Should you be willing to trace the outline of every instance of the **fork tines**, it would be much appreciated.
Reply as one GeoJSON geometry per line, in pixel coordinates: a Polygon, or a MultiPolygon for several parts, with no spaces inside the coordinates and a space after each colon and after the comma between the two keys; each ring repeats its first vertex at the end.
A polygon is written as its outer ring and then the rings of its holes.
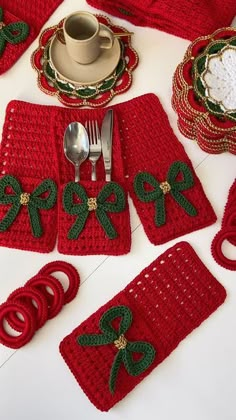
{"type": "Polygon", "coordinates": [[[85,122],[85,127],[87,131],[89,139],[89,160],[91,161],[92,167],[92,174],[91,178],[94,182],[97,179],[96,174],[96,163],[99,158],[101,154],[101,138],[99,129],[98,124],[99,123],[95,120],[90,121],[90,120],[85,122]]]}

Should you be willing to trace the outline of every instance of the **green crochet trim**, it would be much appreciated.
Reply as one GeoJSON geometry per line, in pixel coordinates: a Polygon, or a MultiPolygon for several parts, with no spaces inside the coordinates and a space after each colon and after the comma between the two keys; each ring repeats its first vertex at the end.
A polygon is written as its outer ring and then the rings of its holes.
{"type": "Polygon", "coordinates": [[[147,172],[142,172],[137,175],[134,180],[134,189],[136,194],[140,200],[147,203],[148,202],[154,201],[156,209],[155,219],[155,223],[158,227],[164,225],[166,221],[165,198],[166,193],[170,193],[175,200],[185,211],[190,216],[196,216],[197,212],[196,208],[184,197],[181,192],[192,187],[194,183],[193,175],[190,169],[186,163],[179,161],[175,161],[169,168],[167,176],[167,180],[161,183],[157,181],[154,176],[147,172]],[[145,188],[145,183],[146,183],[153,187],[151,191],[147,191],[145,188]],[[182,172],[183,178],[181,181],[176,180],[177,176],[182,172]]]}
{"type": "Polygon", "coordinates": [[[99,324],[102,334],[83,334],[77,338],[77,342],[82,346],[97,346],[111,344],[113,343],[118,350],[111,368],[109,382],[109,388],[111,393],[114,395],[118,373],[120,368],[123,363],[129,375],[133,376],[137,376],[143,373],[147,369],[149,368],[155,357],[156,352],[154,348],[150,343],[141,341],[129,342],[124,335],[128,330],[132,323],[132,311],[126,306],[121,305],[112,307],[102,315],[99,324]],[[121,318],[118,331],[116,331],[112,325],[112,321],[117,318],[121,318]],[[133,361],[132,353],[141,353],[142,357],[137,361],[133,361]]]}
{"type": "Polygon", "coordinates": [[[0,232],[5,232],[12,224],[16,218],[20,210],[22,205],[27,206],[31,227],[32,235],[36,237],[41,237],[43,232],[41,225],[39,211],[40,209],[47,210],[51,209],[54,205],[57,197],[57,187],[54,181],[50,179],[46,179],[30,194],[23,191],[20,184],[16,178],[10,175],[5,175],[0,181],[0,203],[5,205],[12,204],[10,209],[0,223],[0,232]],[[9,187],[13,190],[14,194],[10,193],[11,194],[6,193],[6,188],[9,187]],[[48,193],[47,197],[45,198],[40,197],[43,193],[48,193]]]}
{"type": "Polygon", "coordinates": [[[27,37],[29,33],[29,27],[25,22],[21,21],[8,24],[8,25],[4,24],[3,19],[3,10],[0,6],[0,56],[1,56],[5,49],[7,41],[8,42],[14,45],[19,43],[25,40],[27,37]]]}
{"type": "Polygon", "coordinates": [[[84,227],[90,211],[94,210],[97,218],[104,230],[107,236],[111,239],[115,239],[118,235],[107,214],[107,212],[116,213],[123,211],[126,205],[124,192],[120,185],[114,182],[110,182],[104,186],[96,198],[89,198],[83,186],[74,182],[70,182],[65,187],[63,195],[63,205],[65,212],[71,215],[78,215],[75,222],[69,231],[68,236],[69,239],[77,239],[84,227]],[[81,203],[74,203],[73,199],[75,195],[81,199],[81,203]],[[106,201],[113,193],[115,196],[115,201],[106,201]]]}

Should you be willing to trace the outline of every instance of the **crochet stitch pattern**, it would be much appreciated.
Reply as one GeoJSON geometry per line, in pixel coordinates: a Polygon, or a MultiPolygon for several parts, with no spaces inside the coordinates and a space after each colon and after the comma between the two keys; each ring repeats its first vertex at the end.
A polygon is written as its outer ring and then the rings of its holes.
{"type": "Polygon", "coordinates": [[[174,162],[170,167],[167,174],[167,181],[159,183],[149,172],[142,172],[137,175],[134,180],[134,190],[140,200],[144,202],[149,202],[154,201],[156,209],[155,220],[155,224],[158,226],[162,226],[166,222],[165,199],[165,194],[170,193],[176,201],[185,211],[185,212],[191,216],[196,216],[197,212],[195,208],[184,196],[181,192],[186,189],[193,187],[193,177],[190,169],[184,162],[174,162]],[[175,181],[180,172],[183,174],[183,181],[175,181]],[[153,188],[149,192],[145,188],[144,184],[148,184],[153,188]]]}
{"type": "Polygon", "coordinates": [[[103,314],[99,322],[99,326],[103,334],[85,334],[78,337],[78,344],[84,346],[98,346],[113,343],[118,350],[111,368],[109,383],[109,388],[111,393],[114,394],[115,390],[115,384],[121,364],[123,363],[128,373],[132,376],[137,376],[144,372],[150,366],[154,359],[155,355],[155,348],[149,343],[141,341],[128,342],[124,336],[124,335],[132,324],[132,313],[128,307],[124,306],[117,306],[111,308],[103,314]],[[120,317],[121,319],[118,333],[111,324],[113,320],[120,317]],[[137,361],[133,360],[132,353],[139,353],[143,354],[143,357],[137,361]]]}
{"type": "Polygon", "coordinates": [[[53,180],[49,179],[44,180],[31,194],[23,192],[20,184],[16,178],[9,175],[7,175],[0,179],[0,204],[12,204],[12,206],[4,218],[0,221],[0,232],[3,232],[9,228],[17,216],[22,206],[27,206],[29,215],[32,233],[36,237],[41,237],[43,233],[38,210],[50,210],[55,204],[57,196],[57,187],[53,180]],[[5,189],[10,186],[15,194],[6,194],[5,189]],[[49,193],[46,198],[39,197],[45,193],[49,193]]]}
{"type": "Polygon", "coordinates": [[[204,35],[221,27],[230,25],[236,13],[235,0],[225,0],[222,6],[222,0],[214,0],[214,13],[212,13],[212,3],[204,0],[181,0],[181,2],[174,0],[138,0],[115,0],[86,0],[91,6],[123,19],[126,19],[137,26],[148,26],[184,38],[192,40],[198,36],[204,35]]]}
{"type": "Polygon", "coordinates": [[[78,216],[74,224],[68,234],[68,239],[77,239],[83,229],[90,212],[94,210],[97,218],[104,230],[107,236],[111,239],[117,238],[117,233],[112,224],[106,212],[112,212],[117,213],[123,211],[125,207],[125,195],[123,189],[116,183],[110,182],[103,187],[96,198],[88,198],[85,190],[82,185],[71,182],[66,185],[63,195],[63,202],[64,210],[69,214],[78,216]],[[73,198],[75,193],[82,201],[81,203],[73,204],[73,198]],[[115,202],[107,201],[107,200],[113,193],[115,196],[115,202]]]}
{"type": "MultiPolygon", "coordinates": [[[[225,289],[212,275],[201,261],[191,246],[186,242],[179,242],[161,255],[147,267],[130,283],[119,293],[99,309],[67,336],[63,340],[60,345],[60,351],[71,372],[87,396],[96,407],[103,411],[107,411],[122,399],[174,350],[180,342],[207,318],[224,302],[226,295],[225,289]],[[117,350],[124,348],[137,340],[143,340],[151,345],[156,351],[155,358],[148,368],[137,376],[130,375],[122,363],[115,379],[116,386],[113,395],[109,389],[109,380],[111,373],[111,367],[117,355],[117,350]],[[78,345],[78,341],[84,340],[90,344],[90,339],[94,344],[94,334],[99,336],[95,340],[97,344],[105,340],[103,330],[100,323],[101,318],[112,308],[111,318],[118,314],[113,312],[115,307],[128,307],[132,314],[133,320],[127,331],[121,321],[122,317],[113,318],[112,327],[110,322],[105,323],[111,334],[105,335],[107,341],[118,340],[114,345],[98,345],[92,346],[78,345]]],[[[140,361],[139,354],[133,354],[133,361],[140,361]]]]}
{"type": "Polygon", "coordinates": [[[1,0],[1,8],[4,14],[3,25],[1,24],[2,18],[0,15],[0,48],[2,55],[0,53],[0,74],[2,74],[10,68],[15,63],[37,36],[44,24],[63,0],[33,0],[27,1],[5,0],[1,0]],[[5,41],[9,41],[6,44],[5,41]]]}
{"type": "Polygon", "coordinates": [[[3,20],[3,10],[0,6],[0,58],[6,46],[7,41],[8,42],[14,45],[19,43],[25,40],[27,37],[29,33],[29,29],[28,25],[24,22],[17,22],[6,25],[3,20]]]}
{"type": "MultiPolygon", "coordinates": [[[[185,234],[207,226],[215,222],[216,216],[205,194],[201,184],[183,147],[174,134],[168,120],[167,116],[155,94],[147,94],[111,107],[114,111],[113,143],[112,150],[112,181],[123,189],[126,201],[129,192],[145,231],[150,241],[156,245],[161,244],[185,234]],[[184,196],[197,210],[197,216],[191,217],[174,201],[170,192],[165,194],[166,222],[163,226],[155,226],[155,208],[152,203],[143,203],[137,196],[134,190],[134,179],[139,172],[149,172],[156,179],[165,181],[169,168],[176,161],[181,161],[189,167],[193,177],[193,186],[184,191],[184,196]],[[155,154],[149,151],[155,149],[155,154]],[[142,124],[136,123],[142,120],[142,124]]],[[[120,255],[129,252],[131,244],[131,235],[129,209],[127,203],[123,211],[116,213],[109,212],[109,218],[118,236],[111,241],[97,219],[96,211],[90,211],[86,223],[77,240],[68,239],[68,233],[75,221],[75,216],[66,213],[63,207],[63,192],[66,185],[74,179],[73,166],[65,158],[62,142],[65,129],[71,121],[78,121],[85,125],[86,120],[97,120],[100,128],[107,109],[71,109],[53,106],[42,106],[19,101],[11,101],[7,107],[0,152],[0,176],[10,174],[18,179],[21,183],[23,191],[30,192],[46,178],[52,179],[58,186],[58,209],[54,208],[42,215],[42,224],[44,235],[38,240],[24,230],[28,221],[25,217],[25,212],[20,212],[17,219],[8,231],[0,233],[0,245],[43,252],[50,252],[55,245],[57,232],[58,234],[58,251],[64,254],[79,255],[101,254],[108,255],[120,255]],[[58,216],[58,232],[56,228],[58,216]]],[[[96,198],[106,184],[103,160],[100,158],[97,163],[97,182],[91,181],[91,167],[88,159],[81,166],[81,179],[80,184],[85,190],[88,198],[96,198]]],[[[0,221],[5,214],[0,205],[0,221]]]]}

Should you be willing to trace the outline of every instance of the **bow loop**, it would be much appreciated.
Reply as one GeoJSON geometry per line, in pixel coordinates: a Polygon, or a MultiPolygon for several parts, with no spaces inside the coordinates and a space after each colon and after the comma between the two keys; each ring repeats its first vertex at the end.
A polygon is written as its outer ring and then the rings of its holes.
{"type": "Polygon", "coordinates": [[[100,328],[103,334],[84,334],[78,337],[78,344],[85,346],[95,346],[111,344],[113,343],[118,352],[115,356],[110,372],[109,385],[110,392],[113,394],[115,391],[115,387],[117,378],[121,364],[123,363],[128,373],[132,376],[137,376],[145,371],[152,363],[155,357],[155,349],[151,344],[143,341],[129,342],[124,335],[128,330],[132,323],[132,313],[129,308],[121,304],[120,306],[112,307],[106,312],[102,316],[99,323],[100,328]],[[111,323],[118,318],[120,318],[120,322],[118,332],[111,323]],[[142,355],[138,360],[134,360],[132,356],[133,353],[138,353],[142,355]]]}
{"type": "Polygon", "coordinates": [[[90,212],[94,210],[97,218],[106,234],[111,239],[117,238],[117,233],[107,213],[108,212],[113,212],[115,213],[123,211],[125,207],[125,195],[123,189],[118,184],[111,182],[105,185],[100,192],[97,198],[89,198],[83,186],[74,182],[70,182],[65,187],[63,194],[63,206],[65,211],[69,214],[78,216],[75,221],[68,234],[68,239],[77,239],[84,227],[90,212]],[[75,194],[80,200],[80,203],[75,203],[73,199],[75,194]],[[114,194],[115,200],[111,201],[106,200],[114,194]]]}
{"type": "Polygon", "coordinates": [[[13,45],[18,44],[26,39],[29,33],[29,27],[25,22],[21,21],[5,24],[3,21],[3,10],[0,6],[0,55],[2,54],[6,46],[7,42],[13,45]]]}
{"type": "Polygon", "coordinates": [[[9,228],[17,216],[22,206],[27,206],[33,236],[38,237],[42,236],[42,229],[40,220],[39,211],[41,209],[47,210],[53,207],[56,201],[57,195],[57,187],[53,180],[49,179],[44,180],[31,194],[24,192],[18,180],[14,177],[10,175],[7,175],[0,179],[0,204],[13,204],[0,223],[0,231],[3,232],[9,228]],[[9,186],[13,190],[14,194],[8,194],[6,190],[9,186]],[[38,197],[48,191],[48,194],[46,198],[38,197]]]}
{"type": "Polygon", "coordinates": [[[189,216],[197,216],[197,210],[181,192],[190,188],[194,185],[194,179],[191,170],[185,162],[176,161],[169,168],[166,181],[161,182],[157,181],[154,176],[147,172],[142,172],[137,175],[134,180],[134,189],[136,194],[140,200],[147,203],[148,202],[155,201],[155,223],[158,227],[164,225],[166,220],[165,196],[169,193],[184,210],[189,216]],[[153,188],[150,190],[145,189],[145,183],[153,188]],[[183,175],[181,180],[177,179],[179,175],[183,175]]]}

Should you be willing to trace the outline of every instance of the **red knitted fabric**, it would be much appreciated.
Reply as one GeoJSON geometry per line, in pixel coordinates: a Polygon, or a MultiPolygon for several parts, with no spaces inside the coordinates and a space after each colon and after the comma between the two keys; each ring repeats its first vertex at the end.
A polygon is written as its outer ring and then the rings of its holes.
{"type": "MultiPolygon", "coordinates": [[[[130,193],[146,233],[152,243],[160,244],[184,234],[207,226],[216,220],[215,214],[206,196],[181,143],[176,138],[169,124],[168,119],[157,97],[151,93],[113,107],[115,116],[114,122],[112,180],[125,188],[125,194],[130,193]],[[197,210],[197,216],[191,217],[184,210],[168,193],[165,197],[166,223],[159,227],[155,225],[155,203],[143,203],[136,195],[133,188],[134,177],[141,171],[148,171],[160,181],[165,181],[168,170],[174,161],[181,161],[188,165],[193,175],[194,184],[191,188],[184,190],[183,194],[197,210]]],[[[39,182],[46,178],[51,178],[57,182],[59,190],[59,205],[58,248],[60,252],[71,254],[107,254],[118,255],[129,251],[130,245],[130,225],[128,208],[119,214],[108,214],[118,233],[118,237],[112,240],[107,238],[93,214],[88,217],[83,231],[77,240],[68,240],[66,233],[75,219],[65,213],[62,207],[61,196],[65,184],[74,180],[74,166],[64,157],[63,144],[63,134],[70,121],[80,121],[83,125],[87,119],[97,119],[100,127],[106,109],[88,109],[82,110],[36,105],[18,101],[11,101],[7,108],[0,154],[0,175],[11,174],[20,180],[27,176],[39,182]]],[[[47,226],[47,244],[40,238],[33,240],[30,232],[20,220],[21,213],[8,232],[0,233],[0,245],[23,249],[29,249],[48,253],[55,244],[57,230],[55,209],[49,209],[46,214],[51,218],[47,226]]],[[[97,164],[97,182],[91,182],[91,163],[87,160],[81,167],[81,183],[86,189],[88,195],[97,195],[98,190],[103,186],[105,177],[102,157],[97,164]]],[[[6,210],[0,207],[1,219],[6,210]]]]}
{"type": "Polygon", "coordinates": [[[149,26],[175,35],[184,38],[192,40],[198,36],[202,35],[206,35],[211,32],[220,27],[230,25],[236,13],[236,5],[235,0],[225,0],[223,3],[222,0],[183,0],[179,2],[171,0],[141,0],[138,2],[135,0],[118,0],[114,2],[113,0],[86,0],[90,5],[94,7],[105,11],[120,18],[127,19],[132,23],[139,26],[149,26]]]}
{"type": "Polygon", "coordinates": [[[33,0],[27,1],[5,0],[1,0],[1,6],[3,10],[3,20],[5,24],[20,21],[24,21],[29,27],[29,34],[26,40],[16,45],[7,44],[5,50],[0,58],[0,74],[1,74],[8,70],[17,60],[34,40],[37,36],[45,22],[46,22],[54,11],[63,0],[33,0]]]}
{"type": "Polygon", "coordinates": [[[223,254],[222,247],[223,243],[225,240],[229,241],[232,245],[236,246],[236,179],[235,179],[229,191],[226,206],[225,204],[224,214],[222,219],[221,228],[217,233],[214,238],[212,242],[211,249],[212,254],[217,263],[227,269],[232,270],[236,270],[236,259],[232,260],[228,258],[223,254]]]}
{"type": "Polygon", "coordinates": [[[92,315],[63,340],[60,345],[60,351],[65,361],[83,390],[94,405],[102,411],[107,411],[130,391],[174,350],[180,342],[206,319],[220,305],[225,301],[226,293],[224,289],[203,264],[189,244],[185,242],[180,242],[165,252],[139,274],[128,286],[92,315]],[[116,390],[113,396],[109,391],[108,382],[111,367],[118,349],[112,344],[97,346],[83,346],[77,343],[77,338],[83,334],[97,334],[101,332],[98,326],[101,316],[110,308],[119,305],[125,305],[130,309],[133,315],[133,322],[125,336],[129,343],[142,340],[154,346],[156,353],[154,361],[146,371],[138,376],[130,376],[122,365],[120,369],[117,378],[116,390]]]}

